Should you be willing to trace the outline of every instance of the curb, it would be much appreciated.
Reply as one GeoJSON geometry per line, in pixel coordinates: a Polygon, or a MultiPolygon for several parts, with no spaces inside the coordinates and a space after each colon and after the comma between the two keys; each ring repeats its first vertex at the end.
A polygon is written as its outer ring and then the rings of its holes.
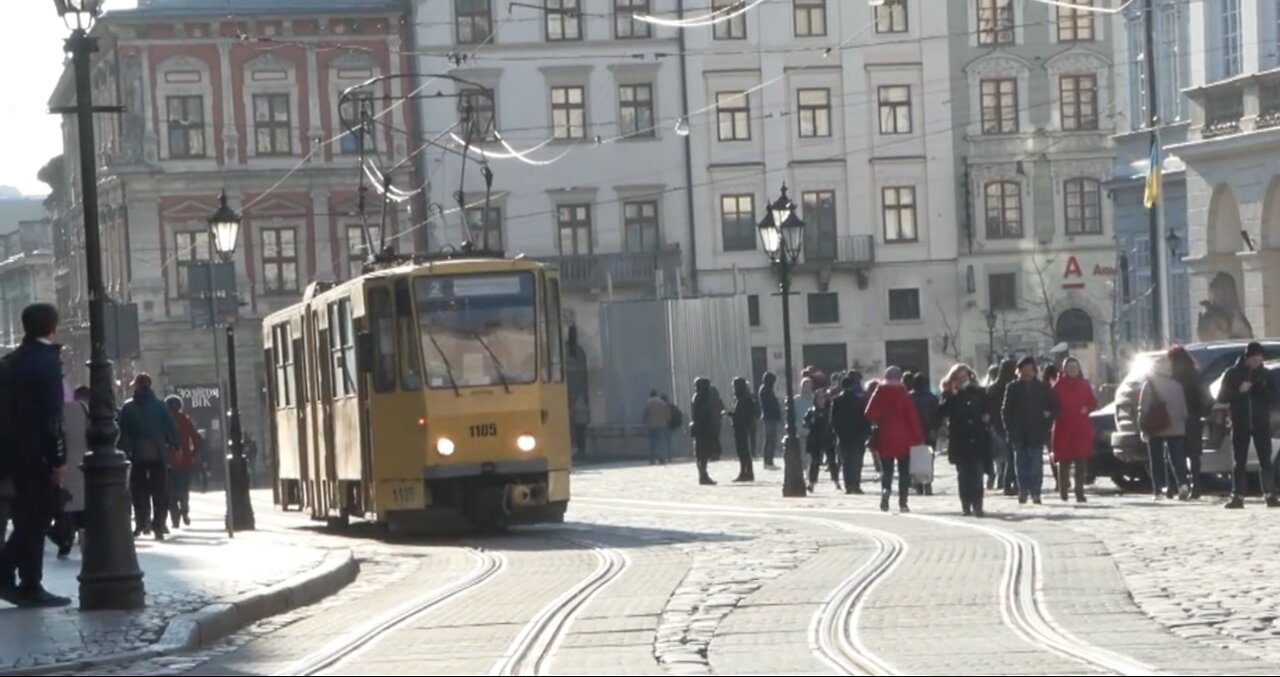
{"type": "Polygon", "coordinates": [[[329,551],[322,563],[309,571],[295,575],[277,584],[240,595],[229,600],[210,604],[195,612],[178,616],[170,620],[160,640],[147,648],[97,657],[0,671],[0,677],[23,675],[45,675],[64,672],[82,673],[96,668],[129,663],[170,655],[206,646],[258,621],[313,604],[337,592],[354,580],[359,572],[359,565],[350,549],[329,551]]]}

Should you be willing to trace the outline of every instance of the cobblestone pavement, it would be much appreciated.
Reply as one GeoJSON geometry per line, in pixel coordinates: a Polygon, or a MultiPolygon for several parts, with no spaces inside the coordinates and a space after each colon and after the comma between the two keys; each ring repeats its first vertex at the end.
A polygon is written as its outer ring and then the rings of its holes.
{"type": "MultiPolygon", "coordinates": [[[[386,544],[357,537],[320,536],[355,548],[363,563],[359,581],[321,604],[258,624],[192,655],[121,666],[113,674],[295,674],[300,660],[351,638],[352,629],[438,593],[473,572],[479,557],[499,563],[495,572],[476,586],[442,596],[324,674],[506,674],[627,675],[744,674],[1277,674],[1280,670],[1280,611],[1276,611],[1279,537],[1267,532],[1263,510],[1229,513],[1214,504],[1177,505],[1095,494],[1089,504],[1021,508],[1000,496],[988,500],[993,520],[961,519],[950,480],[939,478],[933,498],[912,497],[913,515],[881,515],[873,498],[839,495],[827,484],[805,499],[781,499],[779,472],[751,485],[698,487],[689,466],[597,468],[577,473],[569,524],[460,543],[386,544]]],[[[295,526],[298,516],[261,513],[272,526],[295,526]]]]}

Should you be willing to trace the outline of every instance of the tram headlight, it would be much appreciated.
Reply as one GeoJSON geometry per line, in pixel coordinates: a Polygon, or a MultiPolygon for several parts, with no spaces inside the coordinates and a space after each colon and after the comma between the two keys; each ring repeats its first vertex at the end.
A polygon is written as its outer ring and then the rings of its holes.
{"type": "Polygon", "coordinates": [[[455,451],[455,445],[453,441],[446,437],[442,437],[437,441],[436,448],[437,452],[442,456],[451,456],[455,451]]]}
{"type": "Polygon", "coordinates": [[[527,434],[522,434],[517,439],[517,447],[523,452],[532,452],[536,447],[536,439],[533,435],[527,434]]]}

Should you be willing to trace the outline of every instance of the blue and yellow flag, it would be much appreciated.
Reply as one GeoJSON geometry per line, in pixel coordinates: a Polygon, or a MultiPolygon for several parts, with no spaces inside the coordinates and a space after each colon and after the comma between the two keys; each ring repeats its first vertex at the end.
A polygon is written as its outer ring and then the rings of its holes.
{"type": "Polygon", "coordinates": [[[1161,153],[1158,138],[1153,134],[1151,138],[1150,147],[1149,167],[1145,185],[1144,200],[1144,207],[1149,210],[1159,201],[1162,181],[1161,153]]]}

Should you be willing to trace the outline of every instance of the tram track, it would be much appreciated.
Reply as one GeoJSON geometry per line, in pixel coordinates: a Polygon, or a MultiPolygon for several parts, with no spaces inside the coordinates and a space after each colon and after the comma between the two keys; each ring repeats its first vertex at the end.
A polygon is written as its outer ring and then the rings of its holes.
{"type": "Polygon", "coordinates": [[[631,564],[630,559],[619,550],[580,539],[563,539],[577,546],[590,549],[596,559],[596,568],[585,578],[541,609],[523,628],[508,648],[503,657],[490,671],[489,675],[547,675],[552,659],[576,617],[592,599],[619,577],[631,564]]]}
{"type": "MultiPolygon", "coordinates": [[[[865,598],[877,584],[891,573],[902,553],[898,553],[894,563],[885,565],[890,545],[877,539],[875,531],[817,515],[851,515],[879,517],[880,513],[865,510],[806,508],[769,509],[626,499],[579,498],[579,502],[589,502],[639,511],[697,515],[711,514],[779,517],[833,526],[861,533],[872,540],[877,548],[871,560],[834,590],[815,617],[811,635],[818,653],[825,663],[848,674],[890,675],[903,674],[865,649],[857,639],[857,616],[865,598]]],[[[907,518],[976,531],[996,540],[1006,551],[1000,586],[1001,614],[1006,627],[1031,646],[1104,674],[1127,676],[1165,674],[1142,662],[1077,638],[1054,620],[1044,596],[1043,555],[1040,544],[1029,536],[1002,529],[930,515],[910,514],[907,518]]]]}
{"type": "Polygon", "coordinates": [[[274,674],[280,676],[299,676],[320,675],[339,667],[363,654],[381,639],[403,627],[428,612],[443,604],[475,590],[492,579],[506,567],[507,561],[503,555],[476,548],[466,548],[467,552],[473,560],[473,567],[461,577],[415,598],[385,614],[379,616],[347,633],[285,669],[274,674]]]}

